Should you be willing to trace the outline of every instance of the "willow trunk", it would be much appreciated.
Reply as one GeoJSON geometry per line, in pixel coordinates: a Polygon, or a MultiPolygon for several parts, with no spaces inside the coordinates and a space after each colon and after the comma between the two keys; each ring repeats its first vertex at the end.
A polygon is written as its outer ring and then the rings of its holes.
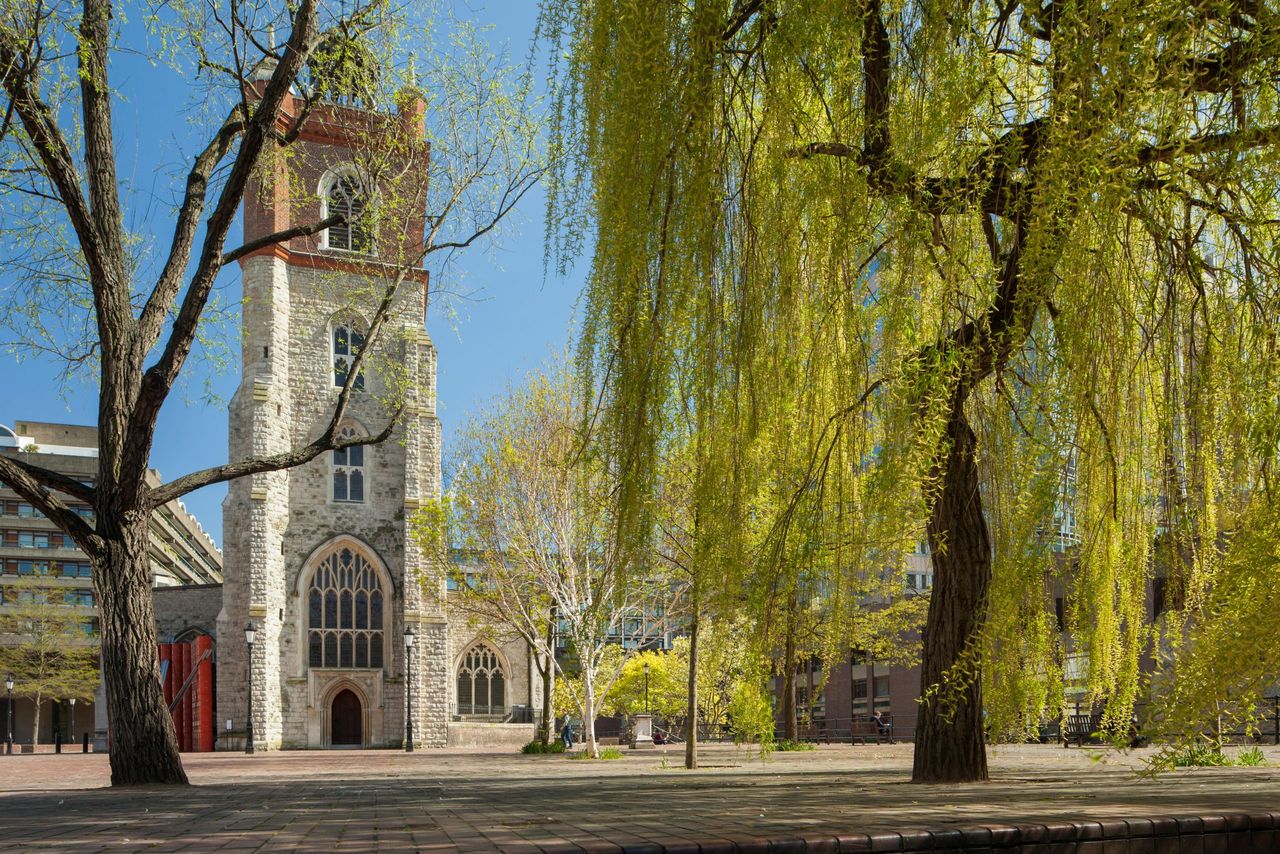
{"type": "Polygon", "coordinates": [[[95,563],[94,572],[100,606],[102,668],[106,693],[112,785],[183,784],[188,782],[181,763],[173,723],[162,694],[156,640],[154,605],[152,597],[147,514],[139,516],[113,531],[105,524],[106,544],[103,554],[95,563]]]}
{"type": "Polygon", "coordinates": [[[688,694],[685,760],[686,769],[697,769],[697,754],[699,703],[697,680],[699,645],[699,631],[698,584],[696,578],[694,582],[693,611],[690,628],[689,658],[687,680],[688,694]]]}
{"type": "Polygon", "coordinates": [[[977,662],[961,660],[981,624],[992,571],[991,544],[980,497],[975,437],[964,414],[963,397],[958,394],[948,419],[945,443],[935,474],[942,483],[927,524],[934,576],[927,624],[923,640],[920,713],[917,727],[912,780],[919,783],[984,781],[988,776],[985,748],[981,680],[977,662]]]}
{"type": "Polygon", "coordinates": [[[784,648],[782,714],[783,720],[783,740],[794,742],[798,740],[795,675],[797,668],[796,660],[795,617],[795,608],[789,603],[784,648]]]}

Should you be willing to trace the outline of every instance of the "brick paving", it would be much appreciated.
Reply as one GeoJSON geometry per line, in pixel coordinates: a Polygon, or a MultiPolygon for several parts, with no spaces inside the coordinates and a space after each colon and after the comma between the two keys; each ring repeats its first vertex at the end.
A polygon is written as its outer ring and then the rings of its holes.
{"type": "MultiPolygon", "coordinates": [[[[1274,813],[1280,829],[1280,767],[1185,769],[1151,780],[1134,776],[1144,750],[1130,754],[1050,746],[1004,748],[992,754],[992,782],[974,786],[914,786],[909,783],[911,747],[897,746],[823,746],[812,752],[773,755],[766,761],[724,745],[705,749],[701,771],[683,771],[679,750],[631,752],[616,762],[581,762],[555,756],[527,757],[496,751],[349,751],[186,755],[192,787],[110,789],[105,755],[0,756],[0,851],[221,852],[496,852],[626,851],[641,852],[931,850],[939,846],[980,850],[1020,828],[1025,851],[1279,851],[1270,828],[1246,848],[1231,847],[1225,830],[1247,839],[1248,818],[1274,813]],[[1177,833],[1224,830],[1216,842],[1178,848],[1177,833]],[[1168,831],[1169,839],[1111,845],[1108,827],[1136,836],[1168,831]],[[1095,842],[1064,842],[1071,821],[1077,838],[1095,842]]],[[[1268,760],[1280,766],[1280,750],[1268,748],[1268,760]]]]}

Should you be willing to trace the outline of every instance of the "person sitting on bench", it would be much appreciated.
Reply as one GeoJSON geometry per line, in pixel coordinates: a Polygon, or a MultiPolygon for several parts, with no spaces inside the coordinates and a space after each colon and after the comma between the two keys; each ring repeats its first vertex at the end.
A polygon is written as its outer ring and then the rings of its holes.
{"type": "Polygon", "coordinates": [[[878,735],[884,738],[891,738],[891,723],[883,718],[881,710],[876,710],[870,718],[870,722],[875,725],[878,735]]]}

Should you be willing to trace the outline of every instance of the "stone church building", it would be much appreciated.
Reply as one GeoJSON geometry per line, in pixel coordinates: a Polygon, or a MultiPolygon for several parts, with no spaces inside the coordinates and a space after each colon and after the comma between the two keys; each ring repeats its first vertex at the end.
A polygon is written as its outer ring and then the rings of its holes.
{"type": "MultiPolygon", "coordinates": [[[[387,286],[401,278],[390,314],[357,379],[337,435],[343,438],[380,434],[392,416],[390,400],[404,399],[403,411],[387,441],[323,454],[300,467],[232,480],[224,505],[224,581],[216,624],[218,750],[243,748],[250,683],[256,748],[403,747],[410,701],[415,745],[522,743],[533,737],[532,711],[541,708],[541,684],[527,645],[449,615],[444,571],[425,557],[411,536],[414,512],[441,494],[441,432],[435,397],[437,352],[425,329],[427,274],[417,265],[403,266],[422,252],[427,166],[423,100],[415,95],[401,99],[395,115],[324,103],[302,118],[299,141],[253,180],[244,208],[245,242],[342,212],[351,222],[263,247],[240,258],[243,284],[242,377],[229,409],[229,459],[280,453],[305,446],[325,430],[387,286]],[[380,207],[413,211],[407,215],[370,215],[380,207]],[[244,629],[256,627],[250,656],[244,629]],[[415,635],[411,651],[404,648],[407,628],[415,635]],[[395,175],[396,187],[380,184],[383,175],[395,175]]],[[[287,102],[282,131],[300,119],[301,101],[287,102]]],[[[159,634],[186,632],[171,613],[159,634]]]]}

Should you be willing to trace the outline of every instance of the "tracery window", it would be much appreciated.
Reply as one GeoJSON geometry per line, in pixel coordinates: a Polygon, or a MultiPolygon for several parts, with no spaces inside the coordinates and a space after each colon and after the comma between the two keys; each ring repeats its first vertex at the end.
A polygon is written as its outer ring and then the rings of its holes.
{"type": "Polygon", "coordinates": [[[344,222],[329,226],[326,241],[327,248],[366,253],[373,253],[373,244],[370,224],[365,216],[368,206],[368,194],[359,178],[351,173],[334,178],[325,196],[325,218],[339,213],[346,217],[344,222]]]}
{"type": "Polygon", "coordinates": [[[457,703],[459,715],[478,714],[501,714],[505,712],[505,678],[500,661],[495,651],[484,643],[478,643],[469,650],[464,657],[457,676],[457,703]]]}
{"type": "Polygon", "coordinates": [[[323,559],[313,576],[308,594],[308,639],[309,663],[311,667],[383,668],[384,594],[379,574],[363,555],[350,548],[341,548],[323,559]]]}
{"type": "MultiPolygon", "coordinates": [[[[365,448],[361,444],[333,451],[333,498],[334,502],[363,503],[365,492],[365,448]]],[[[353,427],[345,427],[336,434],[339,440],[351,439],[360,436],[353,427]]]]}
{"type": "MultiPolygon", "coordinates": [[[[355,359],[365,344],[363,334],[354,324],[335,324],[333,328],[333,345],[334,387],[341,387],[345,385],[355,359]]],[[[365,388],[363,371],[360,371],[354,383],[354,388],[361,391],[365,388]]]]}

